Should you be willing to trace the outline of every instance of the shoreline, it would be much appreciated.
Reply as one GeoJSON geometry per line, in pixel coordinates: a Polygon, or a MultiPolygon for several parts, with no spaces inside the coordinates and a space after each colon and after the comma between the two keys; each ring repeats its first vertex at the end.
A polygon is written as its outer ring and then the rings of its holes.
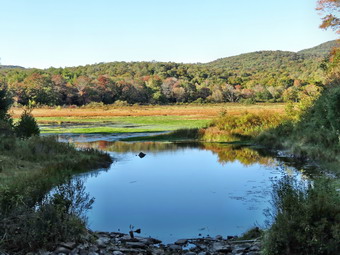
{"type": "Polygon", "coordinates": [[[150,237],[134,236],[133,238],[128,234],[117,232],[96,232],[88,231],[88,234],[84,237],[84,241],[79,243],[69,242],[59,243],[54,251],[41,251],[37,253],[30,253],[29,255],[37,254],[42,255],[69,254],[92,254],[90,255],[109,254],[119,255],[126,254],[148,254],[157,255],[166,254],[206,255],[211,254],[235,254],[260,255],[261,243],[259,239],[245,240],[237,240],[237,238],[233,236],[229,236],[225,238],[220,235],[213,237],[192,238],[184,239],[180,239],[173,243],[163,244],[160,240],[150,237]]]}

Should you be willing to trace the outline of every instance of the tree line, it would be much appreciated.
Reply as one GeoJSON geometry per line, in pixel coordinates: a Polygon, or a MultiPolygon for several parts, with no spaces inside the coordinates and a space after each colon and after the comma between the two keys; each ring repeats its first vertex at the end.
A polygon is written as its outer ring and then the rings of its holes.
{"type": "Polygon", "coordinates": [[[13,68],[0,70],[0,83],[6,85],[16,104],[23,105],[28,105],[32,103],[44,105],[75,105],[79,106],[95,102],[110,104],[117,102],[125,102],[129,104],[157,104],[221,102],[271,102],[298,101],[305,96],[312,95],[319,93],[323,86],[322,66],[324,57],[319,54],[298,53],[277,51],[261,51],[218,60],[205,64],[186,64],[166,62],[114,62],[75,67],[40,69],[23,69],[13,68]]]}

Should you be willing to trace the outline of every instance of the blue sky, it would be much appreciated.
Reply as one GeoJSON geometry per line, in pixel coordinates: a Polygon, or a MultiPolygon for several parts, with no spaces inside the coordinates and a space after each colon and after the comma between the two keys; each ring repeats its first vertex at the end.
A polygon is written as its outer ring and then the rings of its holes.
{"type": "Polygon", "coordinates": [[[172,0],[8,0],[0,0],[0,55],[3,64],[8,64],[42,68],[72,66],[115,61],[171,61],[187,63],[206,62],[220,58],[260,50],[283,50],[296,51],[314,46],[338,38],[333,31],[324,31],[318,28],[321,18],[315,10],[316,0],[172,0]]]}

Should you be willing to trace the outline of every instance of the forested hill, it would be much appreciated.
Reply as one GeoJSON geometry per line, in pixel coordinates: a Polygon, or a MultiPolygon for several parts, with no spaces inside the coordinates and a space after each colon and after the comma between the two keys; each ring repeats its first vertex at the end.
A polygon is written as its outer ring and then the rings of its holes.
{"type": "Polygon", "coordinates": [[[191,102],[230,102],[245,101],[249,102],[262,101],[278,102],[291,100],[296,101],[306,95],[317,93],[323,82],[323,71],[320,67],[327,55],[335,45],[335,40],[320,45],[316,47],[298,52],[274,51],[260,51],[221,59],[205,64],[184,64],[168,62],[115,62],[64,68],[51,68],[43,70],[38,69],[0,68],[0,82],[6,82],[16,102],[25,105],[32,101],[39,104],[58,105],[81,105],[96,102],[107,104],[124,101],[128,103],[155,104],[191,102]]]}
{"type": "Polygon", "coordinates": [[[329,41],[312,48],[307,49],[296,52],[299,54],[309,55],[316,56],[324,57],[328,56],[330,51],[334,48],[338,46],[339,46],[339,42],[338,42],[335,40],[331,41],[329,41]]]}

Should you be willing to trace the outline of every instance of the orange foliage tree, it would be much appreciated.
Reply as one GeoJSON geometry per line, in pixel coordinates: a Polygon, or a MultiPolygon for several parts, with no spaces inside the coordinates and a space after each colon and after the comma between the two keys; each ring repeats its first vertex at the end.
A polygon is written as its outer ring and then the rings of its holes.
{"type": "Polygon", "coordinates": [[[318,0],[317,3],[317,10],[323,15],[322,22],[320,26],[320,28],[325,29],[331,28],[336,31],[336,33],[340,34],[340,19],[338,16],[340,12],[340,0],[318,0]]]}

